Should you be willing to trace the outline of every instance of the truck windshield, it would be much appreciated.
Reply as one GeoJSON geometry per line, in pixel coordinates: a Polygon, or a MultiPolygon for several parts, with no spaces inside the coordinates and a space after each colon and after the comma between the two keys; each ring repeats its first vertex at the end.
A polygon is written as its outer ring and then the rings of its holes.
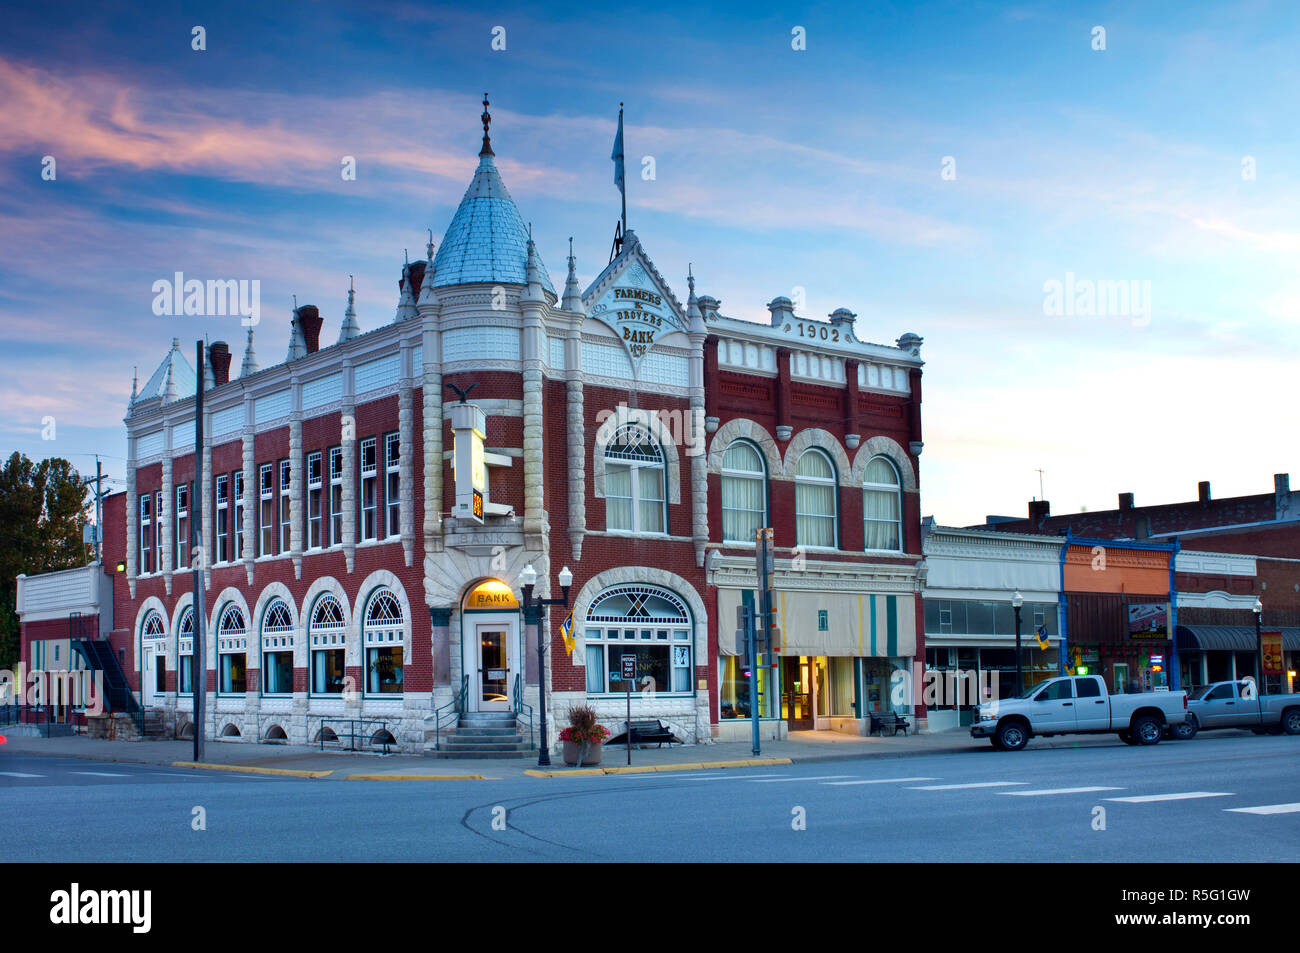
{"type": "Polygon", "coordinates": [[[1021,699],[1028,699],[1034,695],[1043,688],[1047,681],[1052,679],[1047,679],[1037,683],[1031,688],[1027,690],[1017,697],[1021,699]]]}

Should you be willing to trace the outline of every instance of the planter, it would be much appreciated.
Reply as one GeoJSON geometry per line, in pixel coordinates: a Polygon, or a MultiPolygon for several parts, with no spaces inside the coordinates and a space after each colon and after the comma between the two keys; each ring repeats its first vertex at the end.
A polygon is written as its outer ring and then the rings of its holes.
{"type": "MultiPolygon", "coordinates": [[[[562,745],[563,749],[563,758],[566,765],[577,766],[581,755],[582,744],[576,742],[564,741],[562,745]]],[[[586,757],[581,761],[581,765],[600,765],[602,756],[603,742],[591,742],[586,745],[586,757]]]]}

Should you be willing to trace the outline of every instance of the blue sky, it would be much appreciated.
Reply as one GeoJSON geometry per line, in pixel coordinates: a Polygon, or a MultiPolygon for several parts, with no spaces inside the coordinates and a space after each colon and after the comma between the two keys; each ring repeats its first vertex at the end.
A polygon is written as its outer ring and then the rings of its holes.
{"type": "Polygon", "coordinates": [[[619,207],[608,158],[619,101],[626,101],[630,224],[681,297],[687,264],[728,315],[766,320],[765,301],[803,289],[811,318],[845,305],[857,313],[860,337],[888,344],[908,330],[925,337],[923,510],[950,524],[977,522],[987,513],[1023,514],[1042,470],[1054,512],[1114,507],[1116,492],[1135,491],[1139,504],[1194,498],[1196,481],[1211,480],[1215,496],[1271,491],[1273,472],[1300,473],[1296,434],[1300,325],[1297,6],[1262,2],[1227,4],[839,4],[774,7],[660,3],[612,8],[385,4],[137,4],[114,12],[97,3],[6,13],[0,68],[0,445],[93,468],[93,451],[123,475],[123,417],[134,365],[146,379],[176,336],[189,354],[198,336],[229,340],[238,365],[243,336],[236,319],[154,316],[152,282],[173,275],[261,279],[263,317],[256,343],[263,365],[284,359],[291,294],[322,307],[325,342],[335,337],[353,273],[362,329],[392,320],[404,247],[422,255],[427,227],[440,238],[476,164],[482,92],[491,91],[497,161],[557,283],[571,234],[584,281],[604,265],[619,207]],[[1079,279],[1150,282],[1149,316],[1045,315],[1044,284],[1079,279]],[[340,179],[341,156],[357,157],[357,181],[340,179]],[[207,51],[191,50],[193,25],[205,26],[207,51]],[[56,157],[57,180],[41,180],[43,156],[56,157]],[[491,49],[493,27],[505,26],[506,50],[491,49]],[[43,417],[55,417],[56,439],[41,440],[43,417]],[[806,50],[791,49],[793,27],[806,29],[806,50]],[[655,180],[638,176],[645,155],[655,158],[655,180]],[[1106,50],[1093,50],[1093,27],[1105,27],[1106,50]],[[940,175],[950,155],[957,177],[940,175]]]}

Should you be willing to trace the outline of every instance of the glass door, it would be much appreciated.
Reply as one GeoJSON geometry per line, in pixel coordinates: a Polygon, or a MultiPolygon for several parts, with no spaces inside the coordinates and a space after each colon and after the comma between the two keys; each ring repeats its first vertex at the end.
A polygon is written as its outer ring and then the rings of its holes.
{"type": "Polygon", "coordinates": [[[783,673],[782,715],[791,730],[813,729],[814,719],[812,708],[812,690],[809,657],[783,658],[783,673]]]}
{"type": "Polygon", "coordinates": [[[477,683],[477,711],[509,711],[511,699],[510,672],[508,662],[508,630],[500,626],[479,625],[477,629],[479,648],[479,665],[477,683]]]}

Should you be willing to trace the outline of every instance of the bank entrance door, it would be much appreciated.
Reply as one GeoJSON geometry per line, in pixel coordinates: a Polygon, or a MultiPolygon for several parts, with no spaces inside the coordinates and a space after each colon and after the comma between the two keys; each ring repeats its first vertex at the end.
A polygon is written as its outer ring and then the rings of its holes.
{"type": "Polygon", "coordinates": [[[478,669],[475,687],[474,708],[479,711],[508,711],[512,704],[512,681],[514,674],[510,663],[511,627],[497,623],[481,623],[475,625],[478,649],[478,669]]]}
{"type": "Polygon", "coordinates": [[[811,662],[808,656],[782,658],[782,716],[787,722],[790,730],[810,730],[814,728],[814,703],[811,662]]]}

